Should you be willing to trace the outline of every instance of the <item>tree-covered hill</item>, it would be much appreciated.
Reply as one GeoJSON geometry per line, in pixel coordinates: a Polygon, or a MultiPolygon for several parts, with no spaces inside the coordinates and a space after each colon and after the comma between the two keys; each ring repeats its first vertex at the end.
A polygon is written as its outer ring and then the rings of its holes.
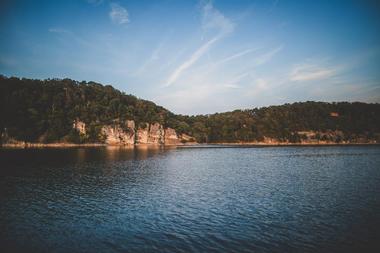
{"type": "Polygon", "coordinates": [[[311,131],[316,132],[316,140],[329,141],[354,141],[354,142],[379,139],[380,129],[380,104],[352,103],[345,102],[335,103],[313,102],[304,102],[244,110],[237,110],[230,112],[213,114],[204,116],[186,117],[184,119],[189,125],[189,133],[193,135],[199,140],[210,142],[234,142],[239,141],[244,142],[263,141],[265,137],[274,139],[284,142],[299,142],[306,138],[302,132],[311,131]],[[330,137],[339,139],[328,139],[327,132],[331,135],[336,135],[330,137]],[[339,132],[340,137],[335,134],[339,132]]]}
{"type": "Polygon", "coordinates": [[[174,128],[178,133],[185,133],[192,136],[199,142],[253,142],[262,141],[268,138],[280,141],[299,142],[308,137],[307,131],[313,131],[317,140],[357,142],[365,142],[371,140],[379,140],[380,128],[380,104],[352,103],[345,102],[337,103],[309,102],[298,103],[213,114],[193,116],[176,115],[164,108],[153,103],[119,91],[108,85],[104,86],[94,82],[79,82],[68,79],[56,79],[40,80],[0,77],[0,129],[3,140],[5,135],[21,141],[46,143],[53,142],[83,142],[92,143],[102,141],[99,137],[102,126],[109,124],[118,124],[123,127],[126,120],[134,120],[137,127],[144,127],[146,123],[159,123],[166,127],[174,128]],[[85,139],[80,139],[77,132],[73,127],[73,122],[77,119],[85,122],[88,134],[85,139]]]}
{"type": "Polygon", "coordinates": [[[114,123],[116,118],[123,127],[122,122],[128,119],[133,119],[138,124],[142,122],[152,123],[156,122],[164,124],[165,120],[174,116],[169,111],[149,101],[139,99],[134,96],[125,94],[108,85],[104,86],[94,82],[79,82],[68,79],[56,79],[40,80],[24,79],[0,77],[1,120],[0,125],[1,131],[7,130],[7,135],[11,136],[18,140],[33,142],[53,142],[60,141],[64,138],[75,137],[72,127],[74,119],[79,119],[87,123],[89,135],[87,142],[97,142],[99,133],[102,125],[114,123]]]}

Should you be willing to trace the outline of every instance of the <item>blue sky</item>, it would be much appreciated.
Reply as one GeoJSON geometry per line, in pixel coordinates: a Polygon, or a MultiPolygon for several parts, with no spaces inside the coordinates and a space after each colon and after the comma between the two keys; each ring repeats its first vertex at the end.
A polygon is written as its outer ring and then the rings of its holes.
{"type": "Polygon", "coordinates": [[[176,113],[189,114],[202,114],[310,100],[325,101],[349,101],[380,102],[380,5],[373,1],[286,1],[282,0],[266,1],[180,1],[176,0],[150,1],[67,0],[63,1],[1,1],[0,6],[0,73],[4,75],[42,79],[49,78],[69,78],[77,80],[95,81],[113,86],[125,92],[157,103],[176,113]]]}

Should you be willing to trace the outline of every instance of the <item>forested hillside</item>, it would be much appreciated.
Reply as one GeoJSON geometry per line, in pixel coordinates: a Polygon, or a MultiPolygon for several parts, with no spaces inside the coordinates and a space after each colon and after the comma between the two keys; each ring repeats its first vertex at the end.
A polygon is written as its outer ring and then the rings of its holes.
{"type": "Polygon", "coordinates": [[[380,127],[380,104],[352,103],[343,102],[339,103],[306,102],[212,114],[193,116],[176,115],[164,108],[153,103],[119,91],[108,85],[104,86],[94,82],[79,82],[68,79],[58,79],[38,80],[0,77],[0,130],[3,143],[9,137],[21,141],[45,143],[56,142],[91,143],[102,142],[100,135],[103,125],[116,124],[124,128],[127,120],[134,120],[137,127],[143,127],[148,123],[158,123],[166,127],[175,129],[178,134],[185,133],[194,137],[199,143],[206,142],[212,143],[223,142],[258,142],[270,139],[282,142],[300,142],[309,138],[317,140],[335,142],[370,142],[379,141],[380,127]],[[73,122],[79,119],[86,124],[86,136],[79,137],[78,131],[73,128],[73,122]]]}
{"type": "Polygon", "coordinates": [[[380,127],[380,104],[352,103],[343,102],[339,103],[307,102],[297,103],[244,110],[236,110],[232,112],[220,113],[205,116],[183,117],[182,119],[188,123],[189,127],[188,131],[199,140],[210,142],[230,142],[241,141],[245,142],[256,141],[262,141],[266,138],[272,138],[280,141],[299,142],[306,138],[309,133],[304,133],[308,131],[314,131],[316,140],[339,142],[342,141],[352,141],[359,142],[371,139],[379,139],[380,127]]]}

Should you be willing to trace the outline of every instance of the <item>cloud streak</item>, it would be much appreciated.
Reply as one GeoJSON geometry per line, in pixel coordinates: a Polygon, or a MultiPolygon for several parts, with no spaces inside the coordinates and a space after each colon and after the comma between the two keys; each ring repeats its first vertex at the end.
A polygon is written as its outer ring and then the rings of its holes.
{"type": "Polygon", "coordinates": [[[214,8],[211,2],[208,2],[203,6],[202,11],[202,28],[205,30],[211,30],[215,29],[222,35],[227,34],[233,31],[235,26],[235,25],[231,20],[226,17],[218,10],[214,8]]]}
{"type": "Polygon", "coordinates": [[[283,45],[280,46],[268,52],[257,57],[255,62],[257,66],[260,65],[264,64],[268,62],[277,54],[283,49],[283,45]]]}
{"type": "Polygon", "coordinates": [[[290,80],[293,81],[308,81],[325,79],[333,76],[337,73],[337,69],[335,68],[330,68],[309,64],[302,64],[294,67],[290,74],[290,80]]]}
{"type": "Polygon", "coordinates": [[[216,37],[208,41],[199,48],[191,55],[189,59],[184,62],[172,73],[168,79],[166,86],[170,86],[171,85],[179,78],[183,71],[184,71],[190,67],[203,55],[208,51],[212,44],[214,44],[219,38],[220,37],[216,37]]]}
{"type": "Polygon", "coordinates": [[[126,24],[130,22],[129,17],[129,15],[127,9],[121,6],[120,4],[116,3],[112,3],[110,4],[111,10],[109,13],[109,16],[111,20],[113,23],[121,25],[126,24]]]}
{"type": "Polygon", "coordinates": [[[162,41],[152,52],[149,58],[140,66],[136,72],[136,75],[139,75],[145,72],[149,66],[160,58],[160,53],[162,49],[164,43],[162,41]]]}
{"type": "Polygon", "coordinates": [[[165,85],[167,87],[175,83],[184,71],[189,68],[203,56],[212,46],[214,44],[228,34],[234,31],[234,23],[227,18],[220,12],[214,8],[211,2],[209,2],[203,6],[202,11],[202,28],[205,30],[217,30],[217,35],[212,38],[205,43],[200,47],[185,61],[175,69],[169,77],[165,85]]]}
{"type": "Polygon", "coordinates": [[[242,57],[246,55],[254,52],[258,50],[258,48],[254,49],[250,49],[242,51],[243,52],[236,53],[225,58],[217,62],[216,61],[216,65],[223,64],[236,59],[242,57]]]}
{"type": "Polygon", "coordinates": [[[234,78],[227,83],[223,85],[225,88],[234,89],[238,89],[242,87],[242,86],[239,85],[240,82],[250,75],[250,72],[246,72],[244,73],[243,73],[234,77],[234,78]]]}

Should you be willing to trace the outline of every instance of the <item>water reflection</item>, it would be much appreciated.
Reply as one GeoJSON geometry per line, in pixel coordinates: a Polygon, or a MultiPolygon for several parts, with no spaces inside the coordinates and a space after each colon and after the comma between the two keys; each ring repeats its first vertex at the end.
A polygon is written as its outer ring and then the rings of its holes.
{"type": "Polygon", "coordinates": [[[2,167],[0,171],[0,175],[6,175],[17,174],[17,170],[23,170],[24,167],[38,168],[39,170],[49,168],[49,169],[70,166],[74,166],[81,170],[95,164],[104,164],[104,168],[107,169],[106,163],[114,164],[120,162],[132,160],[144,160],[169,151],[175,149],[175,147],[167,147],[152,145],[139,145],[134,147],[122,146],[117,146],[85,148],[56,148],[42,149],[38,148],[34,149],[0,149],[0,163],[2,167]]]}

